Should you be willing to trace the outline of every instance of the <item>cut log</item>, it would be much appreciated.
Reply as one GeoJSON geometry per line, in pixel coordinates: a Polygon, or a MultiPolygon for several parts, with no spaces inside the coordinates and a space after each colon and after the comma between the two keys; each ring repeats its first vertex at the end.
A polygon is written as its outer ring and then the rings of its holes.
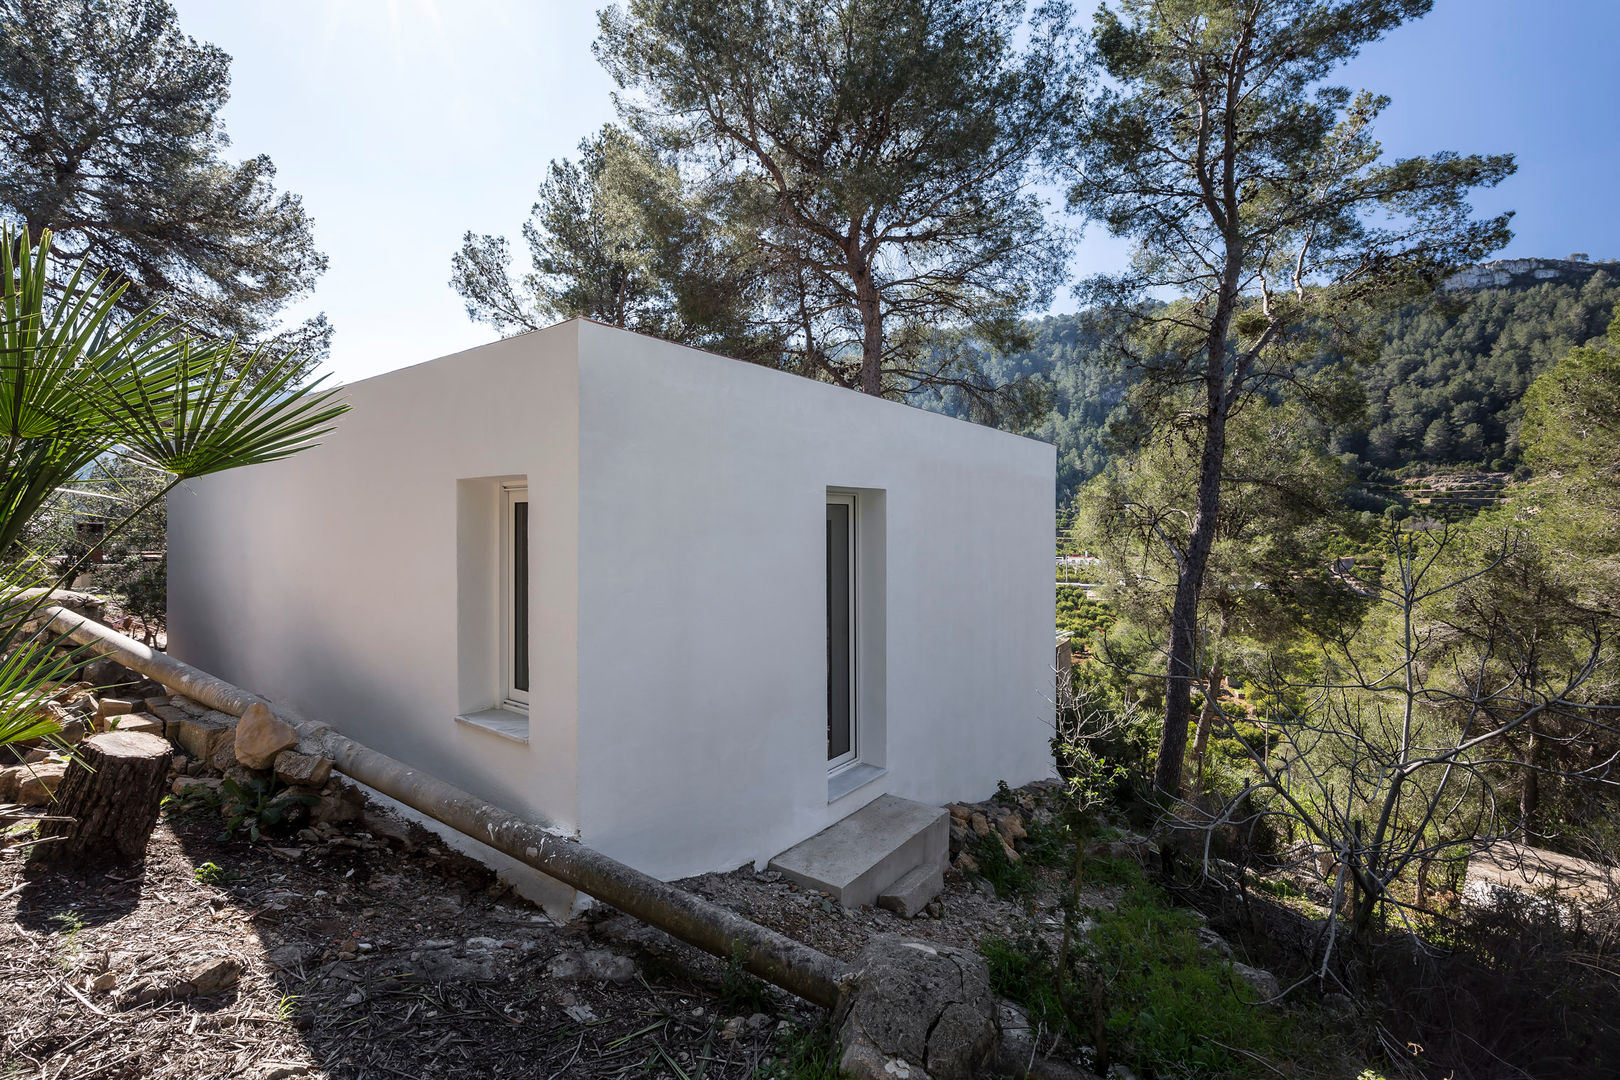
{"type": "Polygon", "coordinates": [[[52,821],[40,825],[40,837],[62,837],[36,847],[36,857],[48,860],[79,859],[126,861],[141,858],[157,820],[161,801],[166,791],[172,747],[165,739],[146,733],[117,730],[89,737],[80,743],[56,793],[55,815],[72,821],[52,821]]]}

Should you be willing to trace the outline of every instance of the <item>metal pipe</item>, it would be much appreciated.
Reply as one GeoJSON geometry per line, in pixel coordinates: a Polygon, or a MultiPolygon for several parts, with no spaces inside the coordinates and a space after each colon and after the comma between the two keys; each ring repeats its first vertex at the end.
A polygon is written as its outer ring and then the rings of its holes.
{"type": "Polygon", "coordinates": [[[842,962],[604,855],[559,832],[527,820],[342,735],[325,723],[312,721],[61,607],[47,608],[50,629],[208,707],[239,717],[252,704],[262,704],[296,729],[304,745],[331,759],[339,771],[486,845],[723,959],[736,958],[747,971],[814,1004],[834,1009],[840,1001],[840,981],[849,971],[842,962]]]}

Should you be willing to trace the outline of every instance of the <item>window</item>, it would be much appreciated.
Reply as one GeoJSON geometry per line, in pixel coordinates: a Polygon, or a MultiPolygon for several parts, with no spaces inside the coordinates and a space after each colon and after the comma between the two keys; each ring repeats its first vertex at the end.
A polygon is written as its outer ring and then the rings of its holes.
{"type": "Polygon", "coordinates": [[[828,770],[838,769],[856,761],[858,749],[857,743],[856,628],[858,570],[856,559],[856,498],[854,494],[829,493],[827,497],[826,587],[827,593],[827,686],[828,770]]]}
{"type": "Polygon", "coordinates": [[[503,707],[528,711],[530,684],[529,662],[528,573],[529,547],[529,505],[526,485],[506,484],[503,488],[501,537],[502,661],[503,707]]]}

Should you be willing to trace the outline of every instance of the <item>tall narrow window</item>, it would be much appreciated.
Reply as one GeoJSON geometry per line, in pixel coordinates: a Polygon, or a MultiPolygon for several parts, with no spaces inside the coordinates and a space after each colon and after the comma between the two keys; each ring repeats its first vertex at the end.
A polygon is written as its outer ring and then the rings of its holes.
{"type": "Polygon", "coordinates": [[[507,486],[503,489],[504,499],[502,538],[503,662],[504,706],[527,710],[529,698],[529,625],[528,610],[529,506],[526,486],[507,486]]]}
{"type": "Polygon", "coordinates": [[[827,536],[826,553],[828,693],[828,760],[830,770],[851,762],[857,757],[855,699],[856,688],[855,649],[856,574],[855,545],[855,495],[829,493],[827,497],[827,536]]]}

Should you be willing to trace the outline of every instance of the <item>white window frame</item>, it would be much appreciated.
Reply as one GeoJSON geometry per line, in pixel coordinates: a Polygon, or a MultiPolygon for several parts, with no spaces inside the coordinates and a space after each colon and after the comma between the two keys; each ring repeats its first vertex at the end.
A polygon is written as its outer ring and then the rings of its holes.
{"type": "MultiPolygon", "coordinates": [[[[500,522],[500,634],[501,708],[528,714],[530,695],[529,690],[516,688],[515,651],[518,634],[516,625],[517,607],[515,600],[516,552],[514,547],[515,505],[521,503],[527,506],[529,502],[526,482],[502,483],[500,522]]],[[[528,552],[532,554],[533,515],[531,508],[528,512],[528,552]]],[[[532,650],[532,609],[523,633],[532,650]]],[[[531,662],[529,674],[532,686],[533,669],[531,662]]],[[[529,564],[531,579],[533,566],[531,557],[529,564]]]]}
{"type": "Polygon", "coordinates": [[[850,747],[849,752],[827,761],[829,775],[839,773],[858,764],[860,747],[858,638],[859,630],[860,561],[858,557],[859,506],[856,494],[848,491],[828,490],[826,494],[827,504],[843,504],[849,507],[848,551],[849,569],[849,641],[848,646],[850,747]]]}

